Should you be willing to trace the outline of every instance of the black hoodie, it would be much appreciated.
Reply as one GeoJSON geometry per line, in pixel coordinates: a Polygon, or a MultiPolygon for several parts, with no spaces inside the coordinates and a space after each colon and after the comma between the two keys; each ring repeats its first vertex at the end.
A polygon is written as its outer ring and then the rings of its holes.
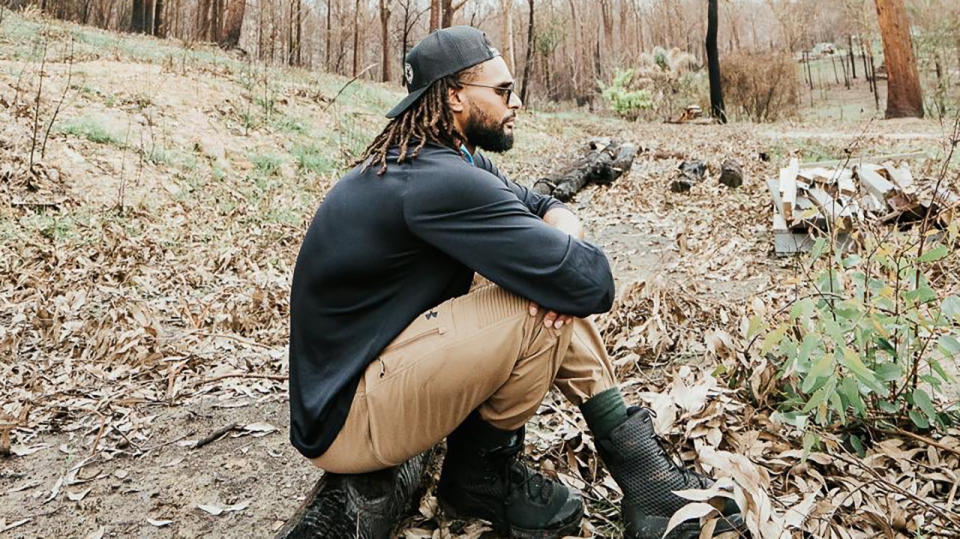
{"type": "Polygon", "coordinates": [[[558,200],[533,192],[505,178],[488,159],[478,153],[473,164],[454,149],[428,144],[416,158],[397,165],[395,149],[386,172],[378,177],[376,167],[351,169],[325,196],[305,236],[294,271],[291,294],[290,372],[291,442],[307,458],[319,457],[331,444],[344,424],[361,375],[369,363],[419,314],[451,298],[467,293],[475,271],[497,284],[552,311],[581,317],[609,310],[615,294],[609,263],[600,249],[544,223],[541,218],[552,208],[563,205],[558,200]]]}

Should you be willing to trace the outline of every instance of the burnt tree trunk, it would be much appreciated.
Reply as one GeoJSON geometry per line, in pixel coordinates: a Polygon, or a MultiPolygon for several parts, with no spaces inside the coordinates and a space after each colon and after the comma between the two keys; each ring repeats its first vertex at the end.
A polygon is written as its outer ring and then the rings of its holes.
{"type": "Polygon", "coordinates": [[[538,193],[552,196],[561,201],[567,201],[589,184],[607,185],[629,171],[636,155],[636,147],[630,143],[622,143],[601,139],[594,139],[589,142],[583,155],[576,157],[572,163],[561,170],[546,177],[538,179],[533,186],[533,190],[538,193]]]}
{"type": "Polygon", "coordinates": [[[884,56],[887,69],[887,101],[886,118],[909,117],[922,118],[924,114],[922,94],[910,33],[910,21],[902,0],[875,0],[884,49],[884,56]]]}
{"type": "Polygon", "coordinates": [[[246,0],[228,0],[221,37],[218,41],[222,48],[236,48],[239,44],[245,12],[246,0]]]}
{"type": "Polygon", "coordinates": [[[133,0],[132,5],[131,23],[130,24],[129,31],[135,33],[145,33],[145,20],[144,13],[147,1],[143,0],[133,0]]]}
{"type": "Polygon", "coordinates": [[[527,36],[528,40],[523,77],[523,81],[520,94],[520,98],[522,102],[526,102],[531,73],[531,67],[533,59],[534,39],[534,0],[527,0],[529,7],[528,29],[527,36]]]}
{"type": "Polygon", "coordinates": [[[719,57],[717,42],[718,32],[718,0],[709,0],[708,7],[708,20],[706,40],[706,51],[708,63],[711,109],[711,115],[721,123],[727,123],[722,90],[719,57]]]}
{"type": "Polygon", "coordinates": [[[431,0],[430,5],[430,13],[429,32],[432,32],[436,30],[440,27],[440,23],[441,5],[440,0],[431,0]]]}

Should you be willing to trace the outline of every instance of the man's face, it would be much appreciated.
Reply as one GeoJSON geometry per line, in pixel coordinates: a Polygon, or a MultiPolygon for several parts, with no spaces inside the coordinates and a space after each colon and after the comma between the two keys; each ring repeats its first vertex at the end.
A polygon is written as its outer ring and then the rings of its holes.
{"type": "Polygon", "coordinates": [[[506,89],[515,82],[501,56],[480,64],[473,77],[463,81],[463,88],[458,91],[463,107],[458,116],[461,131],[468,145],[478,147],[491,152],[505,152],[513,146],[516,111],[523,104],[516,94],[506,89]]]}

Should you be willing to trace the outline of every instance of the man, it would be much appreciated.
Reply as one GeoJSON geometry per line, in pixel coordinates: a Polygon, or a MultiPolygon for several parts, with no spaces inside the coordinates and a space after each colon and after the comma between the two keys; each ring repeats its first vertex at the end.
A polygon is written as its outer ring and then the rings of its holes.
{"type": "MultiPolygon", "coordinates": [[[[447,438],[447,451],[436,492],[441,507],[451,516],[489,520],[497,530],[519,537],[558,537],[577,532],[584,508],[579,493],[526,467],[517,459],[523,448],[524,428],[552,384],[581,409],[605,464],[624,492],[623,511],[628,533],[634,537],[661,537],[672,514],[686,502],[671,491],[708,486],[710,480],[673,464],[656,440],[648,410],[625,407],[599,333],[587,316],[609,310],[615,293],[608,261],[600,249],[584,241],[580,220],[562,204],[509,181],[477,148],[502,153],[513,145],[514,119],[521,104],[504,61],[481,32],[468,26],[434,31],[408,53],[405,74],[409,94],[387,114],[392,121],[368,147],[360,162],[328,192],[307,233],[294,272],[291,299],[290,386],[292,444],[322,469],[362,480],[365,474],[398,466],[447,438]],[[470,288],[476,272],[492,283],[470,288]]],[[[725,509],[727,523],[739,523],[735,505],[725,509]]],[[[697,536],[700,525],[690,522],[680,536],[697,536]]]]}

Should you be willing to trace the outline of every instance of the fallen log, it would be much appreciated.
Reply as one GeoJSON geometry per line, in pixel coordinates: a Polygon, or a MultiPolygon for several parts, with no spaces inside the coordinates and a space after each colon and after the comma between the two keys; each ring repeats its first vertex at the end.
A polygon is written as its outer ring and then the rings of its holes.
{"type": "Polygon", "coordinates": [[[407,513],[414,511],[426,487],[425,483],[434,451],[429,450],[396,467],[365,474],[342,474],[324,473],[303,503],[278,533],[275,539],[338,539],[348,537],[370,539],[395,536],[391,532],[407,513]]]}
{"type": "Polygon", "coordinates": [[[558,172],[539,179],[533,184],[533,190],[540,194],[551,195],[564,203],[589,184],[608,185],[621,176],[629,171],[636,156],[636,146],[630,143],[599,138],[590,140],[587,145],[585,154],[578,158],[558,172]]]}

